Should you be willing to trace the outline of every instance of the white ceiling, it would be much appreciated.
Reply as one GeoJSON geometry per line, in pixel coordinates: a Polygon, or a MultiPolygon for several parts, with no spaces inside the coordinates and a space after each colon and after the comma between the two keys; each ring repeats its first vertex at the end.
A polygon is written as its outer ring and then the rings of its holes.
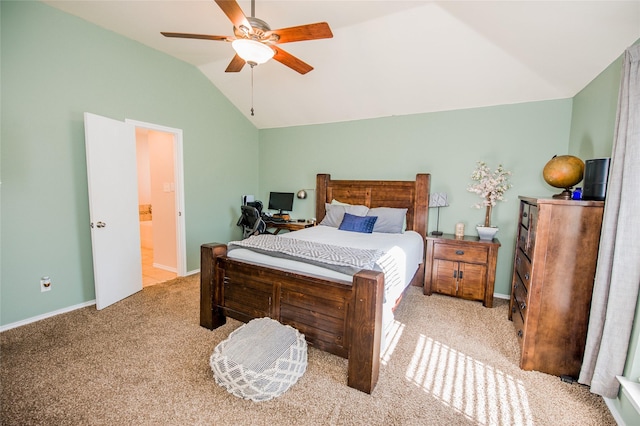
{"type": "MultiPolygon", "coordinates": [[[[50,5],[197,66],[226,97],[260,129],[343,121],[573,97],[640,37],[640,1],[464,1],[256,0],[255,15],[275,29],[326,21],[333,31],[334,38],[279,45],[285,50],[313,66],[314,70],[303,76],[274,60],[254,68],[253,104],[256,116],[250,117],[252,100],[250,67],[245,66],[240,73],[224,73],[234,53],[229,42],[165,38],[159,31],[233,35],[231,22],[213,0],[121,1],[72,0],[44,0],[50,5]]],[[[251,16],[250,0],[239,0],[246,16],[251,16]]]]}

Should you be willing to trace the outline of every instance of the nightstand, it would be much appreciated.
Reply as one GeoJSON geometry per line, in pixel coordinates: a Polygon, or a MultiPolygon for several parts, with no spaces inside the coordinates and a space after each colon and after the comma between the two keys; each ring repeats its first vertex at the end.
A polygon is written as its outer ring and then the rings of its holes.
{"type": "Polygon", "coordinates": [[[491,241],[483,240],[473,236],[466,236],[459,238],[452,234],[445,234],[441,236],[426,236],[427,247],[425,272],[424,295],[430,295],[435,292],[465,299],[482,301],[485,307],[492,308],[493,300],[497,254],[500,244],[499,240],[495,238],[491,241]]]}

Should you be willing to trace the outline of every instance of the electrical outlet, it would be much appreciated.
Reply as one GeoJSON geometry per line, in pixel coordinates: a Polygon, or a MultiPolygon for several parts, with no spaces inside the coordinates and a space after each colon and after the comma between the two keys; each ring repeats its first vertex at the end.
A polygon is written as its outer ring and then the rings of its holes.
{"type": "Polygon", "coordinates": [[[40,282],[41,292],[43,292],[50,291],[52,286],[50,278],[47,276],[45,276],[41,278],[40,282]]]}

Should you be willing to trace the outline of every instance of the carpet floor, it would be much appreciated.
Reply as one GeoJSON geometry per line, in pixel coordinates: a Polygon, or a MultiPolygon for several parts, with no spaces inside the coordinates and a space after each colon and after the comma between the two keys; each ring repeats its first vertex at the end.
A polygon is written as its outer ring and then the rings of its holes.
{"type": "Polygon", "coordinates": [[[590,393],[586,386],[565,383],[556,377],[533,371],[522,371],[518,366],[519,349],[512,324],[507,318],[509,301],[497,300],[490,310],[477,303],[439,295],[423,296],[420,288],[410,287],[396,314],[396,328],[390,349],[384,355],[378,384],[371,396],[346,386],[347,360],[309,347],[307,370],[301,379],[279,398],[258,403],[237,398],[215,383],[208,361],[214,348],[242,323],[230,319],[225,326],[210,331],[199,326],[199,275],[194,275],[145,288],[140,292],[102,311],[88,307],[0,333],[1,425],[404,425],[616,425],[601,397],[590,393]]]}

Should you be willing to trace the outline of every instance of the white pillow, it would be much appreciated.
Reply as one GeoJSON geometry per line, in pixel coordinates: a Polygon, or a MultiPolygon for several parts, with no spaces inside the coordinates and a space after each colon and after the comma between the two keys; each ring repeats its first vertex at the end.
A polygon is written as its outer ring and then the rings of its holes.
{"type": "Polygon", "coordinates": [[[380,207],[376,208],[368,209],[367,216],[377,216],[378,218],[375,223],[373,230],[373,232],[388,233],[403,233],[406,228],[406,214],[408,209],[404,208],[399,208],[380,207]]]}
{"type": "Polygon", "coordinates": [[[325,203],[326,214],[320,223],[322,225],[338,228],[342,222],[345,213],[349,213],[358,216],[366,216],[369,209],[363,205],[347,205],[339,204],[341,205],[325,203]]]}

